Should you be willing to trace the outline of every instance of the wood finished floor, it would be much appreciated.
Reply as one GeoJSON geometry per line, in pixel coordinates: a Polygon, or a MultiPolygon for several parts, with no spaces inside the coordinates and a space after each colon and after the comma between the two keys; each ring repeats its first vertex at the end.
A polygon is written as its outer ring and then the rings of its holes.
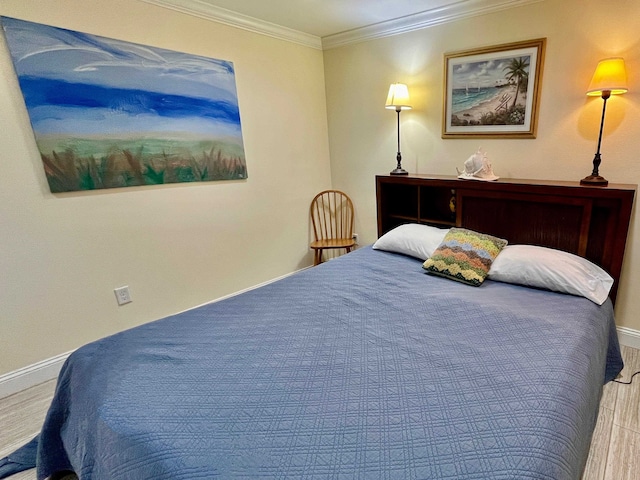
{"type": "MultiPolygon", "coordinates": [[[[631,386],[611,382],[604,387],[599,416],[591,446],[590,454],[582,480],[640,480],[640,376],[636,376],[631,386]]],[[[0,400],[0,458],[4,457],[36,435],[43,421],[55,387],[53,380],[0,400]]],[[[640,350],[623,346],[622,351],[625,362],[625,367],[619,380],[628,381],[632,373],[640,370],[640,350]]],[[[36,480],[35,470],[29,470],[13,476],[10,480],[36,480]]]]}
{"type": "MultiPolygon", "coordinates": [[[[611,382],[605,385],[601,402],[598,420],[594,434],[583,480],[640,480],[640,374],[633,379],[632,385],[627,385],[611,382]]],[[[628,381],[634,372],[640,371],[640,350],[623,346],[622,351],[625,367],[619,380],[628,381]]]]}

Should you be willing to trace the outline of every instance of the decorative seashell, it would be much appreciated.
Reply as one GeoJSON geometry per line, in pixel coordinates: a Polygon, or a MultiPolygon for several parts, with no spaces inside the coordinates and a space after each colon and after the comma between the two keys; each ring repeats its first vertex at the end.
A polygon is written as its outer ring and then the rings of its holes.
{"type": "Polygon", "coordinates": [[[480,147],[476,152],[467,159],[464,164],[464,170],[461,172],[456,166],[456,170],[460,179],[471,179],[489,181],[497,180],[499,177],[493,173],[491,164],[488,159],[486,154],[480,147]]]}

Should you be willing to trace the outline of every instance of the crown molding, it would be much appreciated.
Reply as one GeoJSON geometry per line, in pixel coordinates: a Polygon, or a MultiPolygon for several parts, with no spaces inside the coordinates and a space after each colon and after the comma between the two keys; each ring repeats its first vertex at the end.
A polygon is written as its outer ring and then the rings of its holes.
{"type": "Polygon", "coordinates": [[[461,0],[452,4],[399,18],[323,37],[322,38],[209,4],[201,0],[140,0],[147,3],[263,35],[317,49],[325,50],[359,42],[396,35],[462,19],[544,1],[545,0],[461,0]]]}
{"type": "Polygon", "coordinates": [[[284,27],[252,17],[209,4],[200,0],[140,0],[144,2],[201,18],[213,21],[263,35],[317,49],[322,49],[322,43],[320,37],[284,27]]]}
{"type": "Polygon", "coordinates": [[[328,36],[322,37],[322,45],[324,50],[384,37],[388,37],[458,20],[530,4],[541,2],[545,0],[462,0],[452,4],[399,18],[328,36]]]}

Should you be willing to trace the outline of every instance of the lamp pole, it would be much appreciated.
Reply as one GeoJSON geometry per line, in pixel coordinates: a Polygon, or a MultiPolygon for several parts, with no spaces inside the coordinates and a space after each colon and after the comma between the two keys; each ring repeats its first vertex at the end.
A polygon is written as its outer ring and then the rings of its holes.
{"type": "Polygon", "coordinates": [[[400,117],[401,107],[397,105],[396,109],[397,115],[397,158],[396,156],[397,162],[397,166],[394,170],[389,173],[392,175],[406,175],[409,173],[401,167],[401,162],[402,158],[401,154],[400,141],[400,117]]]}
{"type": "Polygon", "coordinates": [[[596,154],[595,154],[593,161],[593,169],[591,174],[580,181],[581,185],[607,186],[609,182],[603,177],[599,175],[599,167],[601,163],[601,156],[600,152],[605,116],[607,100],[611,97],[611,90],[602,90],[603,107],[596,154]]]}

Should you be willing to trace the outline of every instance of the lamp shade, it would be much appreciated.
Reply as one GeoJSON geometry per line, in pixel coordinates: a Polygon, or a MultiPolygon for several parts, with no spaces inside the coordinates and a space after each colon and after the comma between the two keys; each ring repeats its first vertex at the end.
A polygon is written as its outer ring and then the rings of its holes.
{"type": "Polygon", "coordinates": [[[622,94],[628,92],[627,82],[627,78],[624,60],[618,57],[601,60],[598,64],[586,94],[589,96],[601,96],[603,91],[610,91],[611,94],[622,94]]]}
{"type": "Polygon", "coordinates": [[[385,108],[389,109],[400,110],[408,110],[412,108],[409,104],[409,95],[407,85],[399,83],[394,83],[396,84],[391,84],[385,106],[385,108]]]}

